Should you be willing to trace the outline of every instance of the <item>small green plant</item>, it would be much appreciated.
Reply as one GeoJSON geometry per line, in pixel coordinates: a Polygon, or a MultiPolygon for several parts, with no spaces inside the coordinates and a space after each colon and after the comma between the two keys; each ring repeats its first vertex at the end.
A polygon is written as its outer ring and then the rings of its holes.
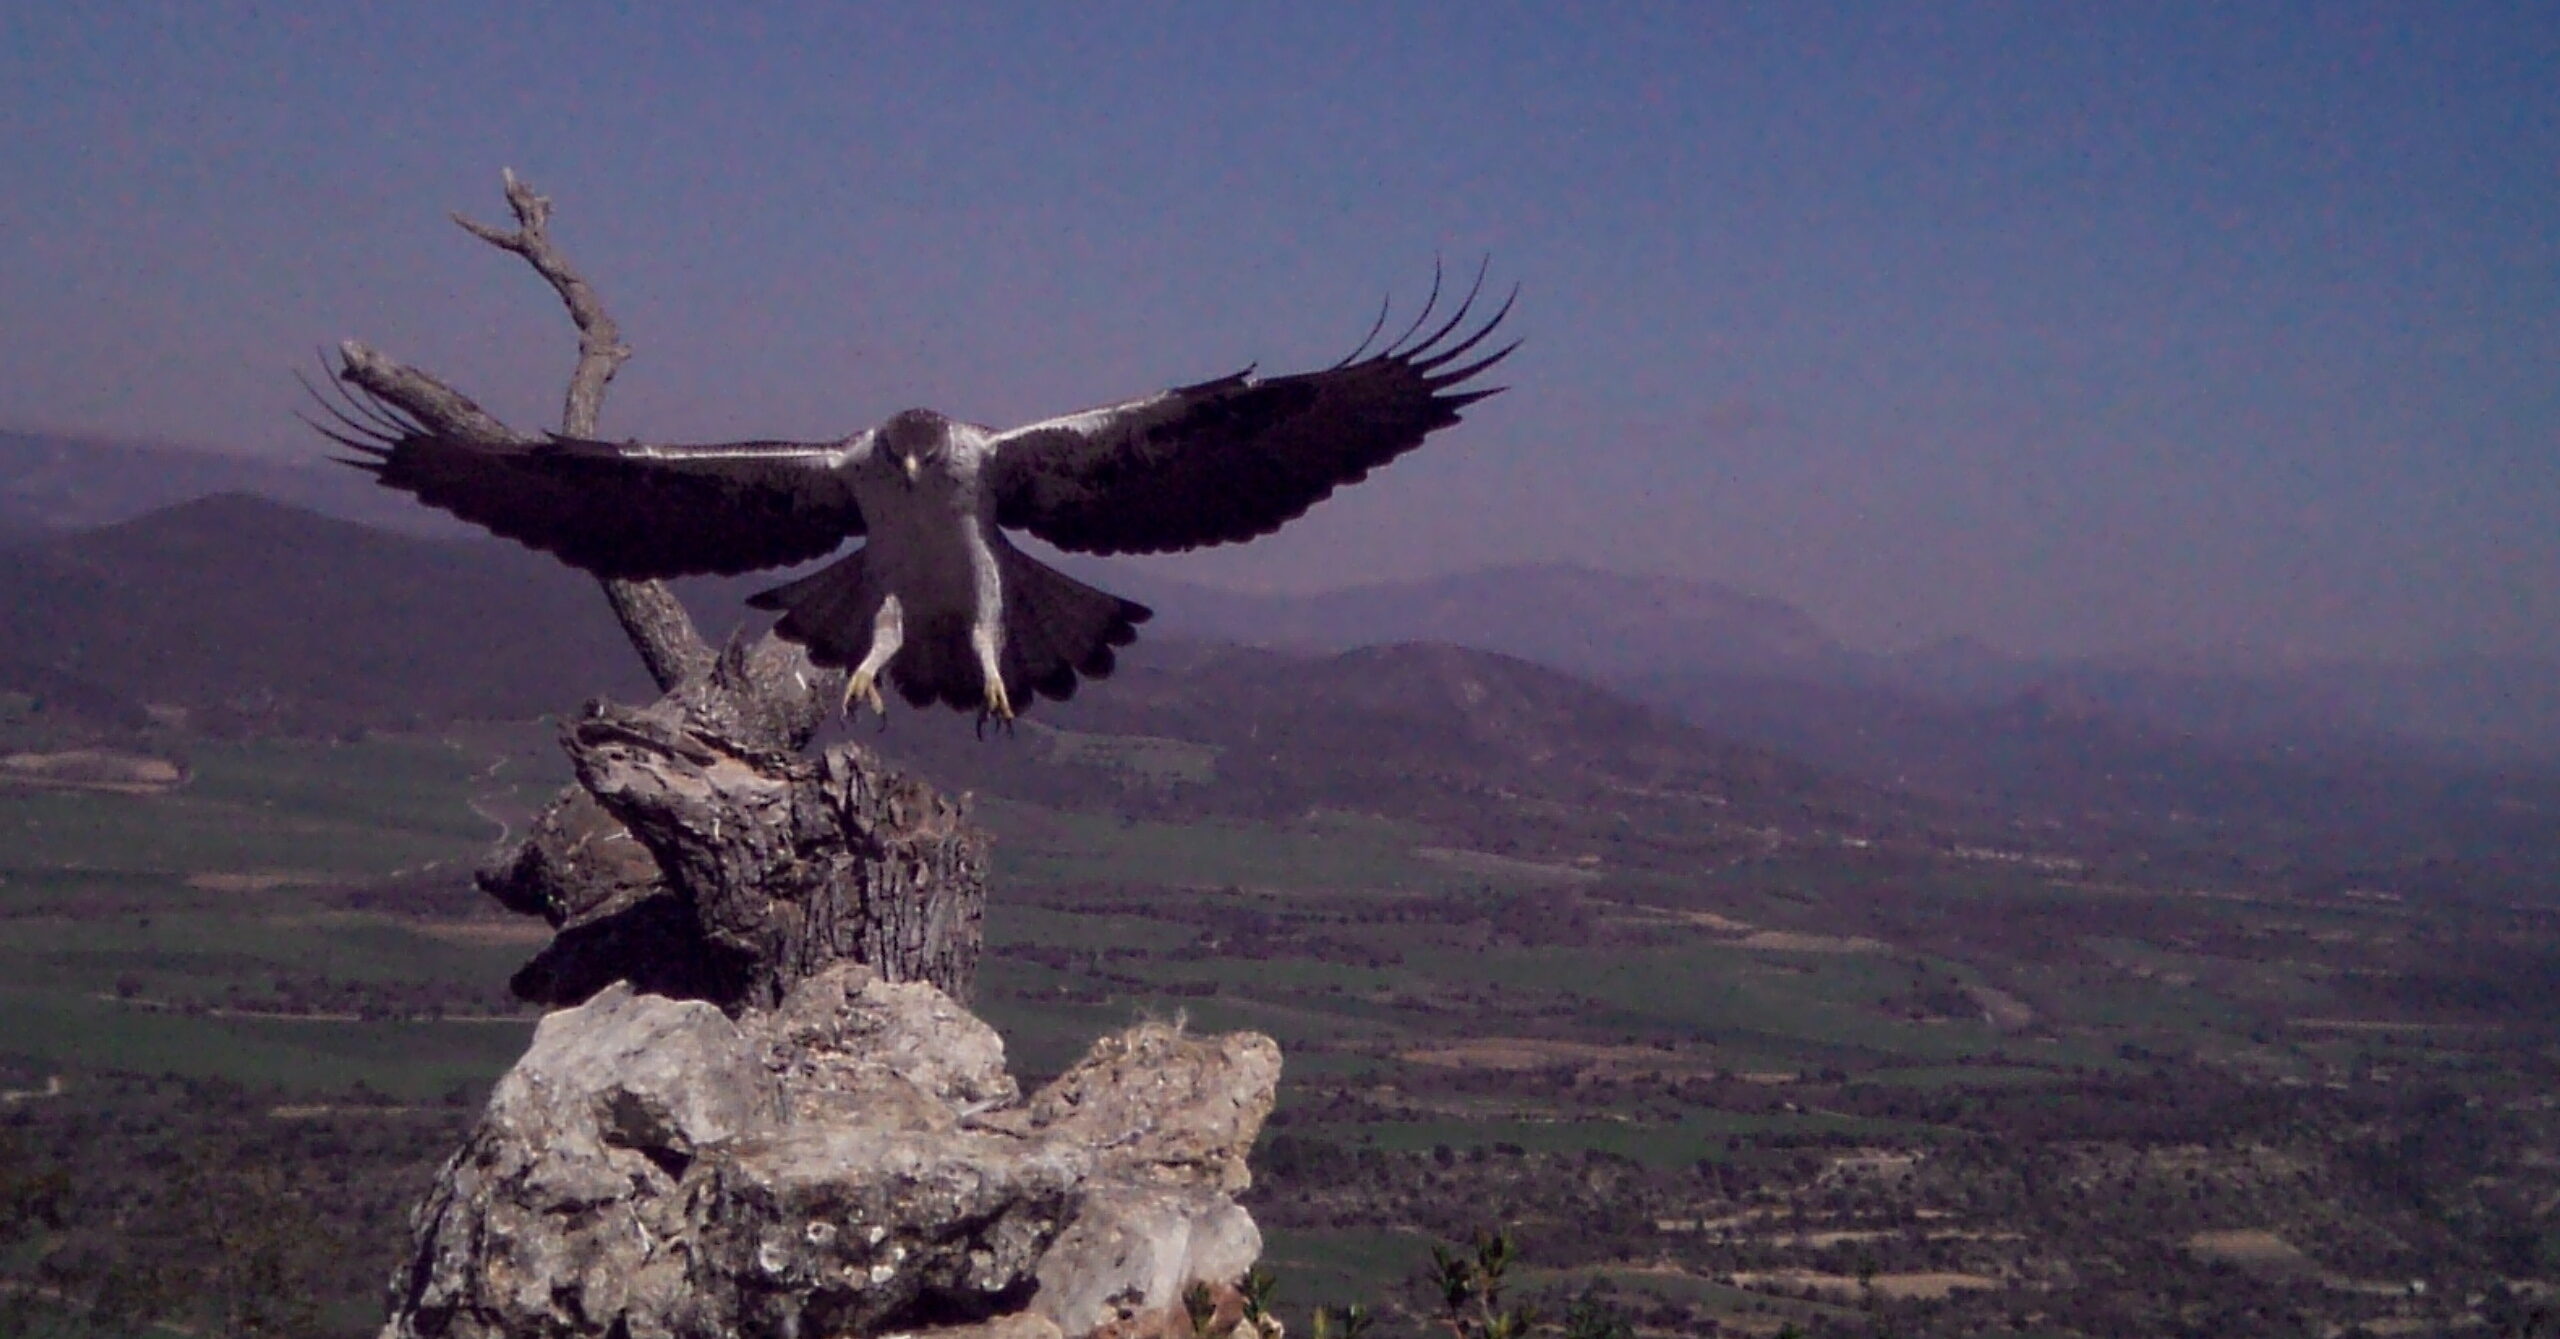
{"type": "Polygon", "coordinates": [[[1277,1288],[1277,1277],[1268,1268],[1256,1263],[1238,1284],[1244,1319],[1259,1331],[1264,1328],[1264,1323],[1271,1313],[1271,1302],[1277,1288]]]}
{"type": "Polygon", "coordinates": [[[1616,1308],[1600,1297],[1596,1288],[1587,1286],[1566,1308],[1561,1319],[1563,1339],[1634,1339],[1633,1323],[1616,1308]]]}
{"type": "Polygon", "coordinates": [[[1215,1327],[1217,1307],[1213,1291],[1206,1282],[1194,1281],[1184,1292],[1182,1300],[1194,1339],[1215,1339],[1215,1327]]]}
{"type": "MultiPolygon", "coordinates": [[[[1547,1320],[1536,1306],[1506,1302],[1511,1267],[1521,1259],[1515,1239],[1506,1232],[1477,1232],[1472,1249],[1441,1244],[1432,1245],[1424,1283],[1437,1298],[1437,1314],[1426,1318],[1428,1330],[1457,1339],[1528,1339],[1533,1335],[1578,1339],[1635,1339],[1633,1322],[1592,1283],[1572,1298],[1557,1318],[1547,1320]]],[[[1309,1323],[1311,1339],[1372,1339],[1379,1323],[1378,1313],[1364,1303],[1314,1309],[1309,1323]]],[[[1238,1284],[1245,1320],[1266,1334],[1277,1280],[1259,1265],[1238,1284]]],[[[1203,1334],[1212,1299],[1202,1289],[1192,1306],[1194,1331],[1203,1334]]]]}
{"type": "Polygon", "coordinates": [[[1506,1232],[1479,1232],[1473,1253],[1435,1244],[1432,1249],[1434,1280],[1442,1299],[1441,1323],[1455,1339],[1523,1339],[1538,1321],[1534,1307],[1506,1307],[1503,1298],[1508,1268],[1517,1258],[1516,1245],[1506,1232]]]}

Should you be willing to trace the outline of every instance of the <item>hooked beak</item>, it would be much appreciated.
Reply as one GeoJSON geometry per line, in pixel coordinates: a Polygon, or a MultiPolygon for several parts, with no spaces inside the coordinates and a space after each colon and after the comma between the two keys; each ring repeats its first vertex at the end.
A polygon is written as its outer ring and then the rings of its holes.
{"type": "Polygon", "coordinates": [[[906,482],[911,486],[917,482],[920,468],[918,458],[913,455],[901,456],[906,482]]]}

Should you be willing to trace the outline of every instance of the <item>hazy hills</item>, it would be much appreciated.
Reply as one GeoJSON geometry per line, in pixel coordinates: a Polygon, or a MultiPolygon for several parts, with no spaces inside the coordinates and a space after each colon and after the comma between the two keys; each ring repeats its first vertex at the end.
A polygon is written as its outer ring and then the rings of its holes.
{"type": "MultiPolygon", "coordinates": [[[[2005,695],[1877,685],[1884,671],[1823,639],[1799,613],[1768,602],[1666,592],[1637,647],[1676,666],[1680,635],[1747,649],[1728,659],[1598,682],[1512,656],[1436,642],[1330,652],[1186,644],[1184,629],[1217,613],[1171,603],[1119,675],[1067,704],[1045,706],[1020,740],[982,747],[956,717],[900,718],[886,742],[956,784],[1059,801],[1101,790],[1128,812],[1282,814],[1350,804],[1461,826],[1479,816],[1541,850],[1590,836],[1589,814],[1614,813],[1627,832],[1699,826],[1700,804],[1722,807],[1704,828],[1883,835],[1965,831],[2208,872],[2221,862],[2302,882],[2482,890],[2530,885],[2560,854],[2560,785],[2546,776],[2451,765],[2391,742],[2336,730],[2281,739],[2185,729],[2054,676],[2005,695]],[[1169,740],[1161,759],[1079,756],[1078,738],[1169,740]],[[1157,784],[1149,767],[1182,768],[1213,759],[1215,788],[1157,784]]],[[[99,729],[133,726],[151,705],[183,708],[196,728],[333,732],[562,711],[593,695],[645,696],[646,687],[590,579],[511,545],[395,535],[261,499],[227,494],[109,525],[17,543],[0,569],[0,687],[34,695],[99,729]]],[[[1420,631],[1501,639],[1509,591],[1538,587],[1542,635],[1559,636],[1583,598],[1611,617],[1606,574],[1553,569],[1420,586],[1420,631]]],[[[1348,635],[1352,616],[1392,627],[1388,592],[1335,604],[1309,601],[1282,630],[1313,644],[1348,635]]],[[[716,636],[736,622],[738,583],[692,592],[716,636]]]]}
{"type": "MultiPolygon", "coordinates": [[[[2239,674],[2180,665],[2026,660],[1956,639],[1896,657],[1848,649],[1795,607],[1705,584],[1557,566],[1503,569],[1303,596],[1235,595],[1108,564],[1074,565],[1160,611],[1124,675],[1040,722],[1072,731],[1176,737],[1222,750],[1218,795],[1144,787],[1121,796],[1128,805],[1289,804],[1368,791],[1454,812],[1526,777],[1577,804],[1713,785],[1855,832],[2003,813],[2051,839],[2187,856],[2214,850],[2328,881],[2515,885],[2560,844],[2560,787],[2517,761],[2560,756],[2560,671],[2486,660],[2239,674]],[[1181,640],[1257,644],[1262,653],[1178,647],[1181,640]],[[1338,651],[1405,641],[1446,645],[1341,656],[1338,651]],[[1469,704],[1452,696],[1460,682],[1503,693],[1469,704]]],[[[0,436],[0,687],[36,694],[95,725],[134,725],[148,703],[185,707],[199,728],[326,731],[557,711],[596,694],[637,695],[644,685],[589,579],[526,551],[478,538],[430,538],[348,523],[345,514],[429,517],[353,474],[166,449],[0,436]],[[309,507],[228,495],[152,510],[153,500],[225,480],[299,498],[309,507]]],[[[939,774],[1001,790],[1093,784],[1091,770],[1037,766],[900,724],[896,747],[928,750],[939,774]]],[[[756,625],[738,605],[755,578],[687,589],[710,636],[756,625]]]]}
{"type": "MultiPolygon", "coordinates": [[[[1753,697],[1772,682],[1847,691],[1887,714],[1909,715],[1994,706],[2025,695],[2068,700],[2230,746],[2418,750],[2441,758],[2485,762],[2560,760],[2560,665],[2525,658],[2453,657],[2418,664],[2346,662],[2246,669],[2196,664],[2193,658],[2058,659],[2008,655],[1967,638],[1951,638],[1903,653],[1882,656],[1844,646],[1795,606],[1716,585],[1553,564],[1495,569],[1305,595],[1238,594],[1093,564],[1083,570],[1158,609],[1163,626],[1204,638],[1303,650],[1337,650],[1395,640],[1438,640],[1499,651],[1548,664],[1657,700],[1709,710],[1729,692],[1753,697]]],[[[1750,716],[1697,716],[1717,728],[1750,728],[1750,716]]]]}
{"type": "MultiPolygon", "coordinates": [[[[200,729],[329,733],[566,711],[588,697],[651,695],[591,579],[512,545],[399,536],[236,493],[197,500],[108,526],[20,543],[0,578],[0,687],[34,695],[99,728],[125,728],[177,707],[200,729]]],[[[891,750],[925,758],[950,783],[1071,801],[1099,794],[1166,812],[1278,815],[1362,805],[1461,824],[1519,801],[1636,813],[1664,803],[1687,812],[1711,797],[1735,829],[1780,821],[1854,831],[1913,828],[1919,805],[1703,731],[1546,666],[1450,645],[1405,645],[1317,658],[1154,637],[1131,652],[1120,674],[1068,704],[1045,704],[1026,737],[982,744],[960,717],[899,711],[891,750]],[[1124,794],[1125,760],[1101,758],[1094,769],[1056,767],[1057,732],[1172,738],[1217,761],[1215,795],[1149,786],[1124,794]]],[[[693,591],[711,627],[732,617],[730,584],[693,591]]]]}
{"type": "Polygon", "coordinates": [[[315,437],[312,451],[289,462],[178,447],[37,433],[0,431],[0,539],[64,533],[128,520],[162,508],[221,493],[244,493],[281,501],[324,514],[406,533],[455,538],[471,533],[469,528],[378,487],[359,473],[330,463],[315,437]]]}
{"type": "MultiPolygon", "coordinates": [[[[1158,609],[1157,631],[1287,649],[1335,650],[1395,641],[1441,641],[1518,655],[1676,706],[1765,696],[1767,683],[1849,689],[1887,716],[1995,706],[2030,691],[2074,700],[2222,745],[2256,748],[2418,749],[2453,761],[2501,763],[2560,761],[2560,664],[2524,658],[2452,655],[2420,663],[2350,662],[2233,666],[2188,657],[2061,659],[2009,655],[1960,636],[1892,656],[1846,648],[1797,607],[1706,582],[1621,574],[1550,563],[1294,596],[1241,593],[1189,585],[1143,569],[1086,561],[1068,565],[1158,609]],[[1870,693],[1909,701],[1875,704],[1870,693]]],[[[479,533],[328,464],[320,442],[291,463],[151,445],[0,431],[0,541],[94,527],[216,492],[246,492],[398,532],[437,538],[471,538],[479,533]]],[[[737,625],[733,581],[702,609],[715,636],[737,625]]],[[[1753,730],[1754,711],[1696,718],[1716,729],[1753,730]]]]}
{"type": "Polygon", "coordinates": [[[1621,574],[1559,564],[1490,569],[1425,580],[1378,584],[1301,596],[1281,596],[1213,590],[1092,563],[1103,580],[1154,606],[1165,625],[1205,639],[1323,650],[1405,641],[1435,641],[1499,651],[1607,682],[1655,672],[1713,666],[1724,671],[1836,677],[1854,672],[1858,659],[1798,608],[1717,585],[1621,574]]]}
{"type": "Polygon", "coordinates": [[[1757,746],[1732,741],[1543,665],[1443,643],[1403,643],[1316,657],[1211,643],[1142,642],[1111,680],[1064,704],[1048,704],[1011,739],[987,745],[947,720],[900,713],[883,729],[860,725],[855,736],[911,760],[947,783],[1067,807],[1173,820],[1223,816],[1287,820],[1318,811],[1372,812],[1464,834],[1472,849],[1543,856],[1602,856],[1627,845],[1684,847],[1694,855],[1761,849],[1771,833],[1798,840],[1912,840],[2000,830],[1996,817],[1853,781],[1757,746]]]}
{"type": "Polygon", "coordinates": [[[19,543],[0,565],[0,685],[57,698],[67,689],[85,690],[75,708],[128,720],[149,703],[183,707],[200,725],[226,730],[334,731],[481,717],[520,718],[561,709],[595,693],[637,693],[647,685],[591,580],[532,555],[489,543],[400,536],[259,498],[230,494],[195,500],[116,524],[19,543]]]}

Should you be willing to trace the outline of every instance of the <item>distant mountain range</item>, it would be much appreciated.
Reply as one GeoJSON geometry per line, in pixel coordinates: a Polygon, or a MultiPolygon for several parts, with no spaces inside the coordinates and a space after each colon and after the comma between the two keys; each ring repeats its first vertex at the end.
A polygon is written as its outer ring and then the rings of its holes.
{"type": "Polygon", "coordinates": [[[2560,662],[2466,656],[2418,664],[2347,663],[2260,672],[2200,668],[2177,660],[2057,659],[2005,655],[1970,639],[1950,639],[1899,655],[1875,655],[1844,646],[1795,606],[1710,584],[1560,565],[1514,567],[1296,596],[1226,592],[1089,561],[1069,566],[1159,610],[1159,627],[1199,638],[1314,651],[1410,640],[1443,641],[1504,652],[1573,672],[1673,708],[1706,725],[1777,743],[1759,724],[1772,698],[1803,692],[1825,703],[1841,729],[1868,731],[1889,720],[1972,712],[2025,698],[2090,714],[2107,713],[2230,748],[2416,753],[2441,760],[2499,764],[2560,762],[2560,662]]]}
{"type": "MultiPolygon", "coordinates": [[[[1166,609],[1119,676],[1040,712],[1025,732],[1157,737],[1217,752],[1221,787],[1213,797],[1145,786],[1114,801],[1163,807],[1210,803],[1278,813],[1368,799],[1456,824],[1475,814],[1510,814],[1502,829],[1540,847],[1591,827],[1551,817],[1609,809],[1640,834],[1658,806],[1724,805],[1733,829],[1875,835],[1956,831],[2209,873],[2217,862],[2308,883],[2474,893],[2547,886],[2560,865],[2560,782],[2550,774],[2452,763],[2400,740],[2351,730],[2269,735],[2280,710],[2235,712],[2247,728],[2196,730],[2144,697],[2163,680],[2049,672],[2011,691],[1994,682],[1948,687],[1944,658],[1926,674],[1843,650],[1787,606],[1572,569],[1533,569],[1331,597],[1238,603],[1145,580],[1110,581],[1166,609]],[[1414,632],[1502,641],[1521,591],[1537,592],[1523,639],[1563,637],[1579,607],[1601,628],[1632,625],[1625,657],[1551,640],[1542,648],[1583,673],[1437,640],[1332,653],[1322,647],[1393,633],[1397,599],[1410,599],[1414,632]],[[1225,629],[1287,648],[1218,647],[1198,640],[1241,617],[1225,629]],[[1629,590],[1654,604],[1611,602],[1629,590]]],[[[182,713],[191,727],[232,732],[331,732],[561,712],[592,696],[645,697],[650,691],[590,579],[509,544],[401,536],[261,498],[223,494],[91,529],[18,540],[0,559],[0,688],[40,699],[61,720],[113,731],[182,713]]],[[[979,750],[963,722],[902,713],[889,742],[928,757],[936,776],[1016,793],[1100,785],[1094,772],[1022,770],[1025,751],[979,750]]],[[[715,638],[737,624],[745,582],[699,584],[688,592],[715,638]]]]}
{"type": "MultiPolygon", "coordinates": [[[[1990,706],[2027,692],[2071,698],[2200,737],[2255,746],[2319,740],[2389,748],[2394,741],[2473,761],[2560,761],[2560,660],[2456,654],[2419,663],[2350,662],[2251,669],[2199,664],[2194,657],[2061,659],[2007,655],[1968,638],[1951,638],[1900,655],[1874,655],[1844,647],[1800,608],[1708,582],[1622,574],[1566,565],[1514,567],[1290,597],[1196,586],[1107,562],[1069,562],[1075,568],[1159,609],[1159,629],[1205,639],[1316,651],[1424,639],[1502,651],[1667,701],[1697,700],[1712,682],[1773,680],[1864,690],[1969,706],[1990,706]]],[[[0,431],[0,542],[96,527],[218,492],[247,493],[409,535],[460,540],[481,533],[328,463],[321,443],[291,462],[173,447],[0,431]]],[[[722,600],[753,587],[750,580],[703,585],[722,600]]],[[[715,630],[735,625],[734,610],[704,608],[715,630]]]]}
{"type": "MultiPolygon", "coordinates": [[[[2192,658],[2086,660],[2012,656],[1960,637],[1890,657],[1846,648],[1799,608],[1715,584],[1557,565],[1506,568],[1288,597],[1196,586],[1118,564],[1070,561],[1069,566],[1159,610],[1158,632],[1297,650],[1333,650],[1400,641],[1440,641],[1494,650],[1557,667],[1676,708],[1709,726],[1758,736],[1766,699],[1795,687],[1846,691],[1888,717],[1997,706],[2023,694],[2077,703],[2230,747],[2373,751],[2414,749],[2440,759],[2495,764],[2560,762],[2560,661],[2455,655],[2421,663],[2342,663],[2247,670],[2198,665],[2192,658]]],[[[460,540],[480,533],[327,463],[320,445],[295,462],[122,442],[0,431],[0,543],[93,528],[218,492],[248,493],[412,536],[460,540]]],[[[755,587],[754,579],[698,585],[707,627],[717,635],[740,622],[731,598],[755,587]]]]}
{"type": "MultiPolygon", "coordinates": [[[[960,716],[897,709],[892,732],[862,739],[926,766],[939,782],[1084,810],[1297,821],[1316,813],[1392,814],[1488,859],[1602,858],[1630,844],[1705,860],[1762,852],[1771,840],[1891,842],[1928,849],[1942,831],[1997,832],[1999,820],[1847,780],[1751,745],[1734,743],[1554,669],[1492,653],[1434,643],[1373,648],[1318,658],[1157,636],[1132,649],[1120,673],[1068,703],[1047,703],[1013,738],[983,742],[960,716]],[[1200,769],[1214,785],[1154,784],[1149,768],[1200,769]]],[[[226,493],[112,524],[18,542],[0,565],[0,690],[34,700],[33,727],[67,737],[179,728],[234,735],[429,728],[451,721],[560,713],[595,695],[642,701],[653,695],[591,579],[512,545],[399,536],[258,497],[226,493]]],[[[734,582],[690,592],[707,615],[745,586],[734,582]]]]}
{"type": "Polygon", "coordinates": [[[1328,651],[1395,642],[1432,641],[1496,650],[1605,682],[1711,665],[1721,671],[1830,679],[1854,674],[1861,662],[1804,612],[1788,604],[1710,584],[1615,573],[1562,564],[1510,567],[1294,596],[1243,593],[1185,584],[1105,563],[1073,563],[1114,589],[1154,606],[1165,626],[1199,638],[1328,651]]]}
{"type": "Polygon", "coordinates": [[[640,693],[647,685],[593,581],[537,556],[485,541],[428,539],[390,533],[261,498],[224,493],[112,524],[18,542],[0,562],[0,685],[54,701],[96,720],[130,723],[152,708],[183,710],[192,725],[226,731],[328,732],[434,723],[465,717],[524,718],[573,706],[587,695],[640,693]]]}
{"type": "Polygon", "coordinates": [[[358,472],[330,463],[316,436],[308,456],[288,461],[162,445],[0,430],[0,538],[66,533],[127,520],[173,505],[221,493],[245,493],[403,533],[455,539],[476,531],[379,487],[358,472]]]}
{"type": "Polygon", "coordinates": [[[1999,816],[1849,780],[1766,749],[1732,741],[1543,665],[1441,643],[1407,643],[1315,657],[1220,644],[1171,640],[1140,644],[1115,676],[1065,703],[1044,703],[1009,740],[983,742],[949,718],[897,711],[882,729],[860,722],[853,737],[916,765],[945,785],[1035,801],[1050,807],[1179,820],[1232,817],[1284,822],[1323,812],[1376,813],[1457,835],[1472,850],[1552,860],[1587,856],[1610,866],[1719,862],[1764,853],[1771,841],[1912,846],[1995,839],[2007,829],[1999,816]],[[1637,862],[1618,858],[1631,846],[1655,853],[1637,862]]]}
{"type": "Polygon", "coordinates": [[[1708,587],[1574,568],[1538,566],[1302,597],[1228,596],[1125,573],[1093,573],[1161,609],[1163,630],[1318,654],[1407,635],[1462,642],[1560,666],[1730,742],[1750,744],[1854,782],[1975,813],[1999,813],[2048,838],[2208,873],[2221,861],[2317,883],[2451,891],[2530,888],[2560,865],[2560,766],[2560,699],[2543,667],[2479,662],[2390,672],[2354,665],[2288,680],[2104,662],[2037,662],[1954,642],[1891,658],[1844,648],[1792,606],[1708,587]]]}

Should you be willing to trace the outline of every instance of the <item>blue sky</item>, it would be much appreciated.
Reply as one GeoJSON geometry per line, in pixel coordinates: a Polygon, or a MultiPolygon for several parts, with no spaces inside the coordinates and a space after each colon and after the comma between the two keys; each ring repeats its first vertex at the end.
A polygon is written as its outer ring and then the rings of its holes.
{"type": "Polygon", "coordinates": [[[449,209],[501,220],[496,171],[513,165],[558,201],[559,229],[638,347],[607,409],[615,434],[836,436],[915,403],[1004,424],[1260,363],[1276,371],[1329,362],[1359,337],[1382,294],[1417,297],[1437,255],[1523,285],[1510,395],[1271,541],[1165,562],[1195,580],[1297,589],[1543,558],[1725,582],[1799,603],[1853,643],[1889,647],[1962,632],[2017,651],[2239,648],[2252,655],[2560,651],[2560,79],[2560,8],[2546,4],[1422,5],[622,6],[5,4],[0,38],[0,423],[306,455],[290,372],[348,335],[440,372],[520,423],[549,418],[572,346],[545,290],[444,221],[449,209]]]}

